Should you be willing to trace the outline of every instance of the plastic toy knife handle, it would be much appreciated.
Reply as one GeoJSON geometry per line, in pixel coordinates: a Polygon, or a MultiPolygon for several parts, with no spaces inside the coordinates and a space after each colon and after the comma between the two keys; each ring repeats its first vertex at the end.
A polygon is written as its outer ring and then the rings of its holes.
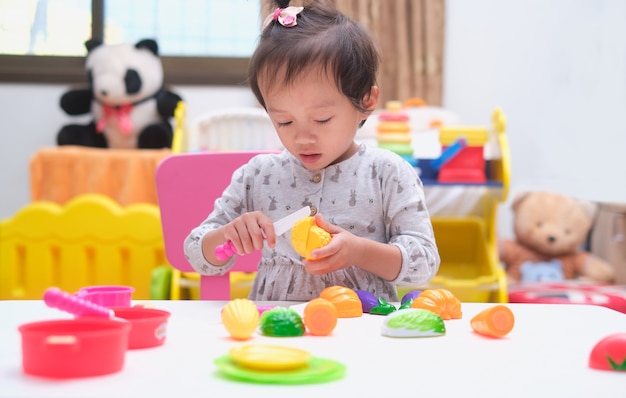
{"type": "Polygon", "coordinates": [[[218,260],[225,260],[232,256],[236,253],[236,249],[232,241],[229,241],[225,243],[216,247],[214,252],[215,256],[218,260]]]}
{"type": "Polygon", "coordinates": [[[114,312],[108,308],[91,302],[63,291],[61,289],[52,287],[54,288],[48,288],[44,293],[43,299],[47,306],[65,311],[78,317],[87,316],[92,316],[110,318],[114,317],[114,312]]]}

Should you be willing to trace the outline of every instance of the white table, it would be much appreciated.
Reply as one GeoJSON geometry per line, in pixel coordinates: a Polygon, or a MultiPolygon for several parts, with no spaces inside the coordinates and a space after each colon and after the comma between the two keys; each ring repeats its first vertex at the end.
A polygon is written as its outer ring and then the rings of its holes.
{"type": "Polygon", "coordinates": [[[447,334],[441,337],[400,339],[381,336],[382,316],[367,314],[360,318],[340,319],[332,336],[322,337],[307,336],[288,338],[274,338],[257,335],[246,342],[281,344],[307,349],[315,356],[338,360],[348,366],[344,379],[328,383],[296,386],[251,384],[232,381],[218,376],[213,361],[234,346],[243,343],[231,339],[221,323],[219,313],[225,302],[197,301],[154,301],[154,307],[171,311],[166,343],[161,347],[127,351],[124,368],[116,374],[82,379],[52,380],[26,376],[21,369],[21,337],[17,329],[21,324],[40,320],[70,318],[66,313],[46,307],[42,301],[0,301],[0,397],[174,397],[178,398],[197,397],[269,397],[273,398],[390,397],[394,395],[417,397],[622,397],[626,389],[626,373],[594,370],[588,367],[588,357],[594,345],[606,335],[626,331],[626,315],[603,307],[587,305],[508,304],[516,316],[516,326],[506,338],[499,340],[488,339],[472,332],[468,322],[474,314],[494,303],[463,303],[463,319],[446,321],[447,334]]]}

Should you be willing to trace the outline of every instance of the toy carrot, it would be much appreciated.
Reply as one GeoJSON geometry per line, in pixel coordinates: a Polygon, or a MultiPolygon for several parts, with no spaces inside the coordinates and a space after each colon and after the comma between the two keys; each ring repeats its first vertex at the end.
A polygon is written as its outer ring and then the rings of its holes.
{"type": "Polygon", "coordinates": [[[482,311],[473,317],[470,322],[471,326],[477,333],[492,337],[500,338],[506,335],[513,329],[515,321],[513,313],[507,306],[501,305],[497,305],[488,308],[482,311]]]}
{"type": "Polygon", "coordinates": [[[303,319],[306,327],[312,335],[323,336],[329,335],[334,329],[337,323],[338,313],[333,303],[323,298],[316,298],[309,301],[304,310],[303,319]]]}

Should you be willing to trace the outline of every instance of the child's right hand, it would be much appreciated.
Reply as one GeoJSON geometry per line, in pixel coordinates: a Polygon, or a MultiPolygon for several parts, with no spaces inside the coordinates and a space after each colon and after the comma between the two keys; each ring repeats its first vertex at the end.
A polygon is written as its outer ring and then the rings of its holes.
{"type": "Polygon", "coordinates": [[[238,254],[242,255],[251,253],[262,248],[266,239],[269,247],[274,247],[276,240],[273,223],[271,219],[263,213],[259,211],[254,211],[243,214],[221,228],[223,236],[225,242],[232,242],[238,254]]]}

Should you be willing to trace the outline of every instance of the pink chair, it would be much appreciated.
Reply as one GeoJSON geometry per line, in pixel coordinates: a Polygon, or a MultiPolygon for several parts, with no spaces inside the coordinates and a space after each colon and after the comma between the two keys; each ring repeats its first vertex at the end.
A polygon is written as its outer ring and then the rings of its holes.
{"type": "MultiPolygon", "coordinates": [[[[171,265],[182,272],[194,271],[184,256],[183,245],[185,237],[208,216],[213,209],[214,202],[230,182],[232,173],[254,156],[268,151],[247,151],[243,152],[203,152],[185,153],[172,155],[161,161],[156,170],[156,179],[157,195],[160,209],[166,257],[171,265]]],[[[230,300],[230,274],[219,276],[200,276],[200,300],[230,300]]],[[[260,251],[253,254],[238,257],[232,271],[255,272],[260,258],[260,251]]]]}

